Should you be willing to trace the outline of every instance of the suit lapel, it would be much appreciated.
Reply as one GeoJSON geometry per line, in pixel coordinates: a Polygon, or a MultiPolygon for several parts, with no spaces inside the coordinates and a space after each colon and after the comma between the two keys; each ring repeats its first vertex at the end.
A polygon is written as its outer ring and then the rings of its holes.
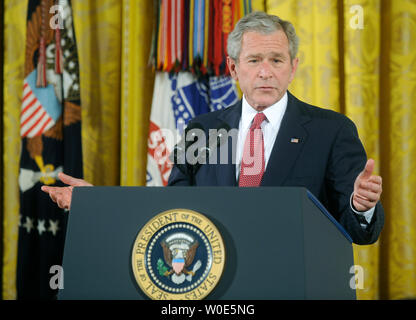
{"type": "MultiPolygon", "coordinates": [[[[298,101],[288,90],[288,105],[275,141],[269,161],[261,183],[262,186],[271,186],[282,185],[292,168],[299,154],[307,140],[308,134],[303,125],[310,121],[310,117],[303,114],[300,110],[298,101]]],[[[235,174],[236,167],[232,160],[235,155],[237,138],[233,139],[229,136],[227,149],[228,155],[228,163],[216,165],[217,186],[237,186],[235,174]]],[[[241,100],[236,104],[223,112],[219,113],[218,119],[224,122],[232,129],[238,129],[240,119],[242,110],[242,103],[241,100]]],[[[221,156],[218,154],[218,162],[221,156]]]]}
{"type": "Polygon", "coordinates": [[[303,115],[299,107],[299,103],[295,97],[288,92],[288,105],[272,150],[272,151],[261,185],[264,186],[278,186],[282,184],[290,172],[308,137],[307,132],[303,125],[311,119],[307,116],[303,115]]]}
{"type": "MultiPolygon", "coordinates": [[[[236,167],[234,162],[233,164],[233,158],[236,155],[232,153],[236,151],[237,135],[233,139],[230,135],[228,138],[228,144],[225,146],[226,150],[223,148],[218,148],[218,162],[220,158],[219,152],[228,152],[228,160],[226,164],[220,164],[215,166],[216,170],[217,182],[219,186],[235,186],[237,185],[235,173],[236,167]]],[[[235,106],[230,107],[223,112],[219,113],[218,119],[228,125],[230,129],[234,129],[238,130],[239,123],[241,116],[242,108],[242,104],[241,100],[234,105],[235,106]]]]}

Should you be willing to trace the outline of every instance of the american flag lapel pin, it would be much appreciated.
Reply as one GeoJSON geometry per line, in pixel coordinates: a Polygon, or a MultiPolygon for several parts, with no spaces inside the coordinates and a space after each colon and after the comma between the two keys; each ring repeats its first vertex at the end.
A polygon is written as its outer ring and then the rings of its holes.
{"type": "Polygon", "coordinates": [[[298,138],[291,138],[290,142],[293,143],[299,143],[300,141],[300,139],[298,138]]]}

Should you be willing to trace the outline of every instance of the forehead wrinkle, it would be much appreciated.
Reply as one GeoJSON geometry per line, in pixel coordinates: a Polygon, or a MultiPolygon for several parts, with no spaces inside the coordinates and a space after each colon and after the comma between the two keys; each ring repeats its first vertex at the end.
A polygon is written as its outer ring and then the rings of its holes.
{"type": "Polygon", "coordinates": [[[274,32],[269,34],[264,34],[256,32],[251,31],[244,33],[241,43],[241,48],[240,57],[255,56],[263,56],[265,52],[260,52],[257,50],[270,51],[281,56],[282,57],[286,57],[286,53],[282,51],[288,50],[287,55],[289,55],[289,43],[286,35],[282,30],[278,30],[274,32]],[[269,38],[270,35],[274,38],[269,38]]]}
{"type": "Polygon", "coordinates": [[[250,53],[243,57],[247,59],[253,58],[257,58],[272,57],[278,57],[283,58],[287,57],[281,52],[278,52],[272,51],[274,52],[262,53],[250,53]]]}

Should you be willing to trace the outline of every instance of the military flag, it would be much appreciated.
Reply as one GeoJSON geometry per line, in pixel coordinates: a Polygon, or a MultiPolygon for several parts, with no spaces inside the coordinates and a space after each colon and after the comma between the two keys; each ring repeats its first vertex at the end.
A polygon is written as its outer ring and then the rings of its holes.
{"type": "Polygon", "coordinates": [[[226,50],[228,34],[232,31],[236,22],[243,16],[251,11],[251,0],[159,0],[156,7],[156,22],[153,39],[154,39],[150,60],[156,70],[156,74],[149,129],[147,173],[147,186],[166,186],[173,165],[169,158],[170,154],[187,124],[192,118],[200,114],[225,108],[237,102],[239,97],[236,85],[228,73],[226,62],[227,55],[226,50]]]}
{"type": "Polygon", "coordinates": [[[42,185],[63,185],[58,178],[58,173],[63,172],[82,179],[81,117],[80,87],[77,50],[70,0],[28,0],[26,50],[23,91],[20,118],[20,130],[22,142],[19,177],[20,197],[20,213],[17,270],[17,291],[18,299],[52,299],[56,297],[57,289],[61,284],[56,282],[53,277],[57,266],[61,266],[66,227],[67,213],[61,209],[40,189],[42,185]]]}

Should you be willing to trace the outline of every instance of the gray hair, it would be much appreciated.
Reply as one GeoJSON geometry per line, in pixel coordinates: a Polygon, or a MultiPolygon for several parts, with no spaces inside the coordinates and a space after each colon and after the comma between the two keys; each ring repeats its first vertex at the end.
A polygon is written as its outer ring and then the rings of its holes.
{"type": "Polygon", "coordinates": [[[296,57],[298,50],[299,40],[296,34],[295,29],[291,22],[283,20],[274,15],[270,15],[264,12],[256,11],[245,16],[238,21],[233,31],[229,34],[227,46],[228,55],[234,60],[238,62],[241,50],[242,39],[245,32],[253,31],[263,34],[269,34],[281,29],[287,36],[289,44],[289,51],[291,62],[296,57]]]}

